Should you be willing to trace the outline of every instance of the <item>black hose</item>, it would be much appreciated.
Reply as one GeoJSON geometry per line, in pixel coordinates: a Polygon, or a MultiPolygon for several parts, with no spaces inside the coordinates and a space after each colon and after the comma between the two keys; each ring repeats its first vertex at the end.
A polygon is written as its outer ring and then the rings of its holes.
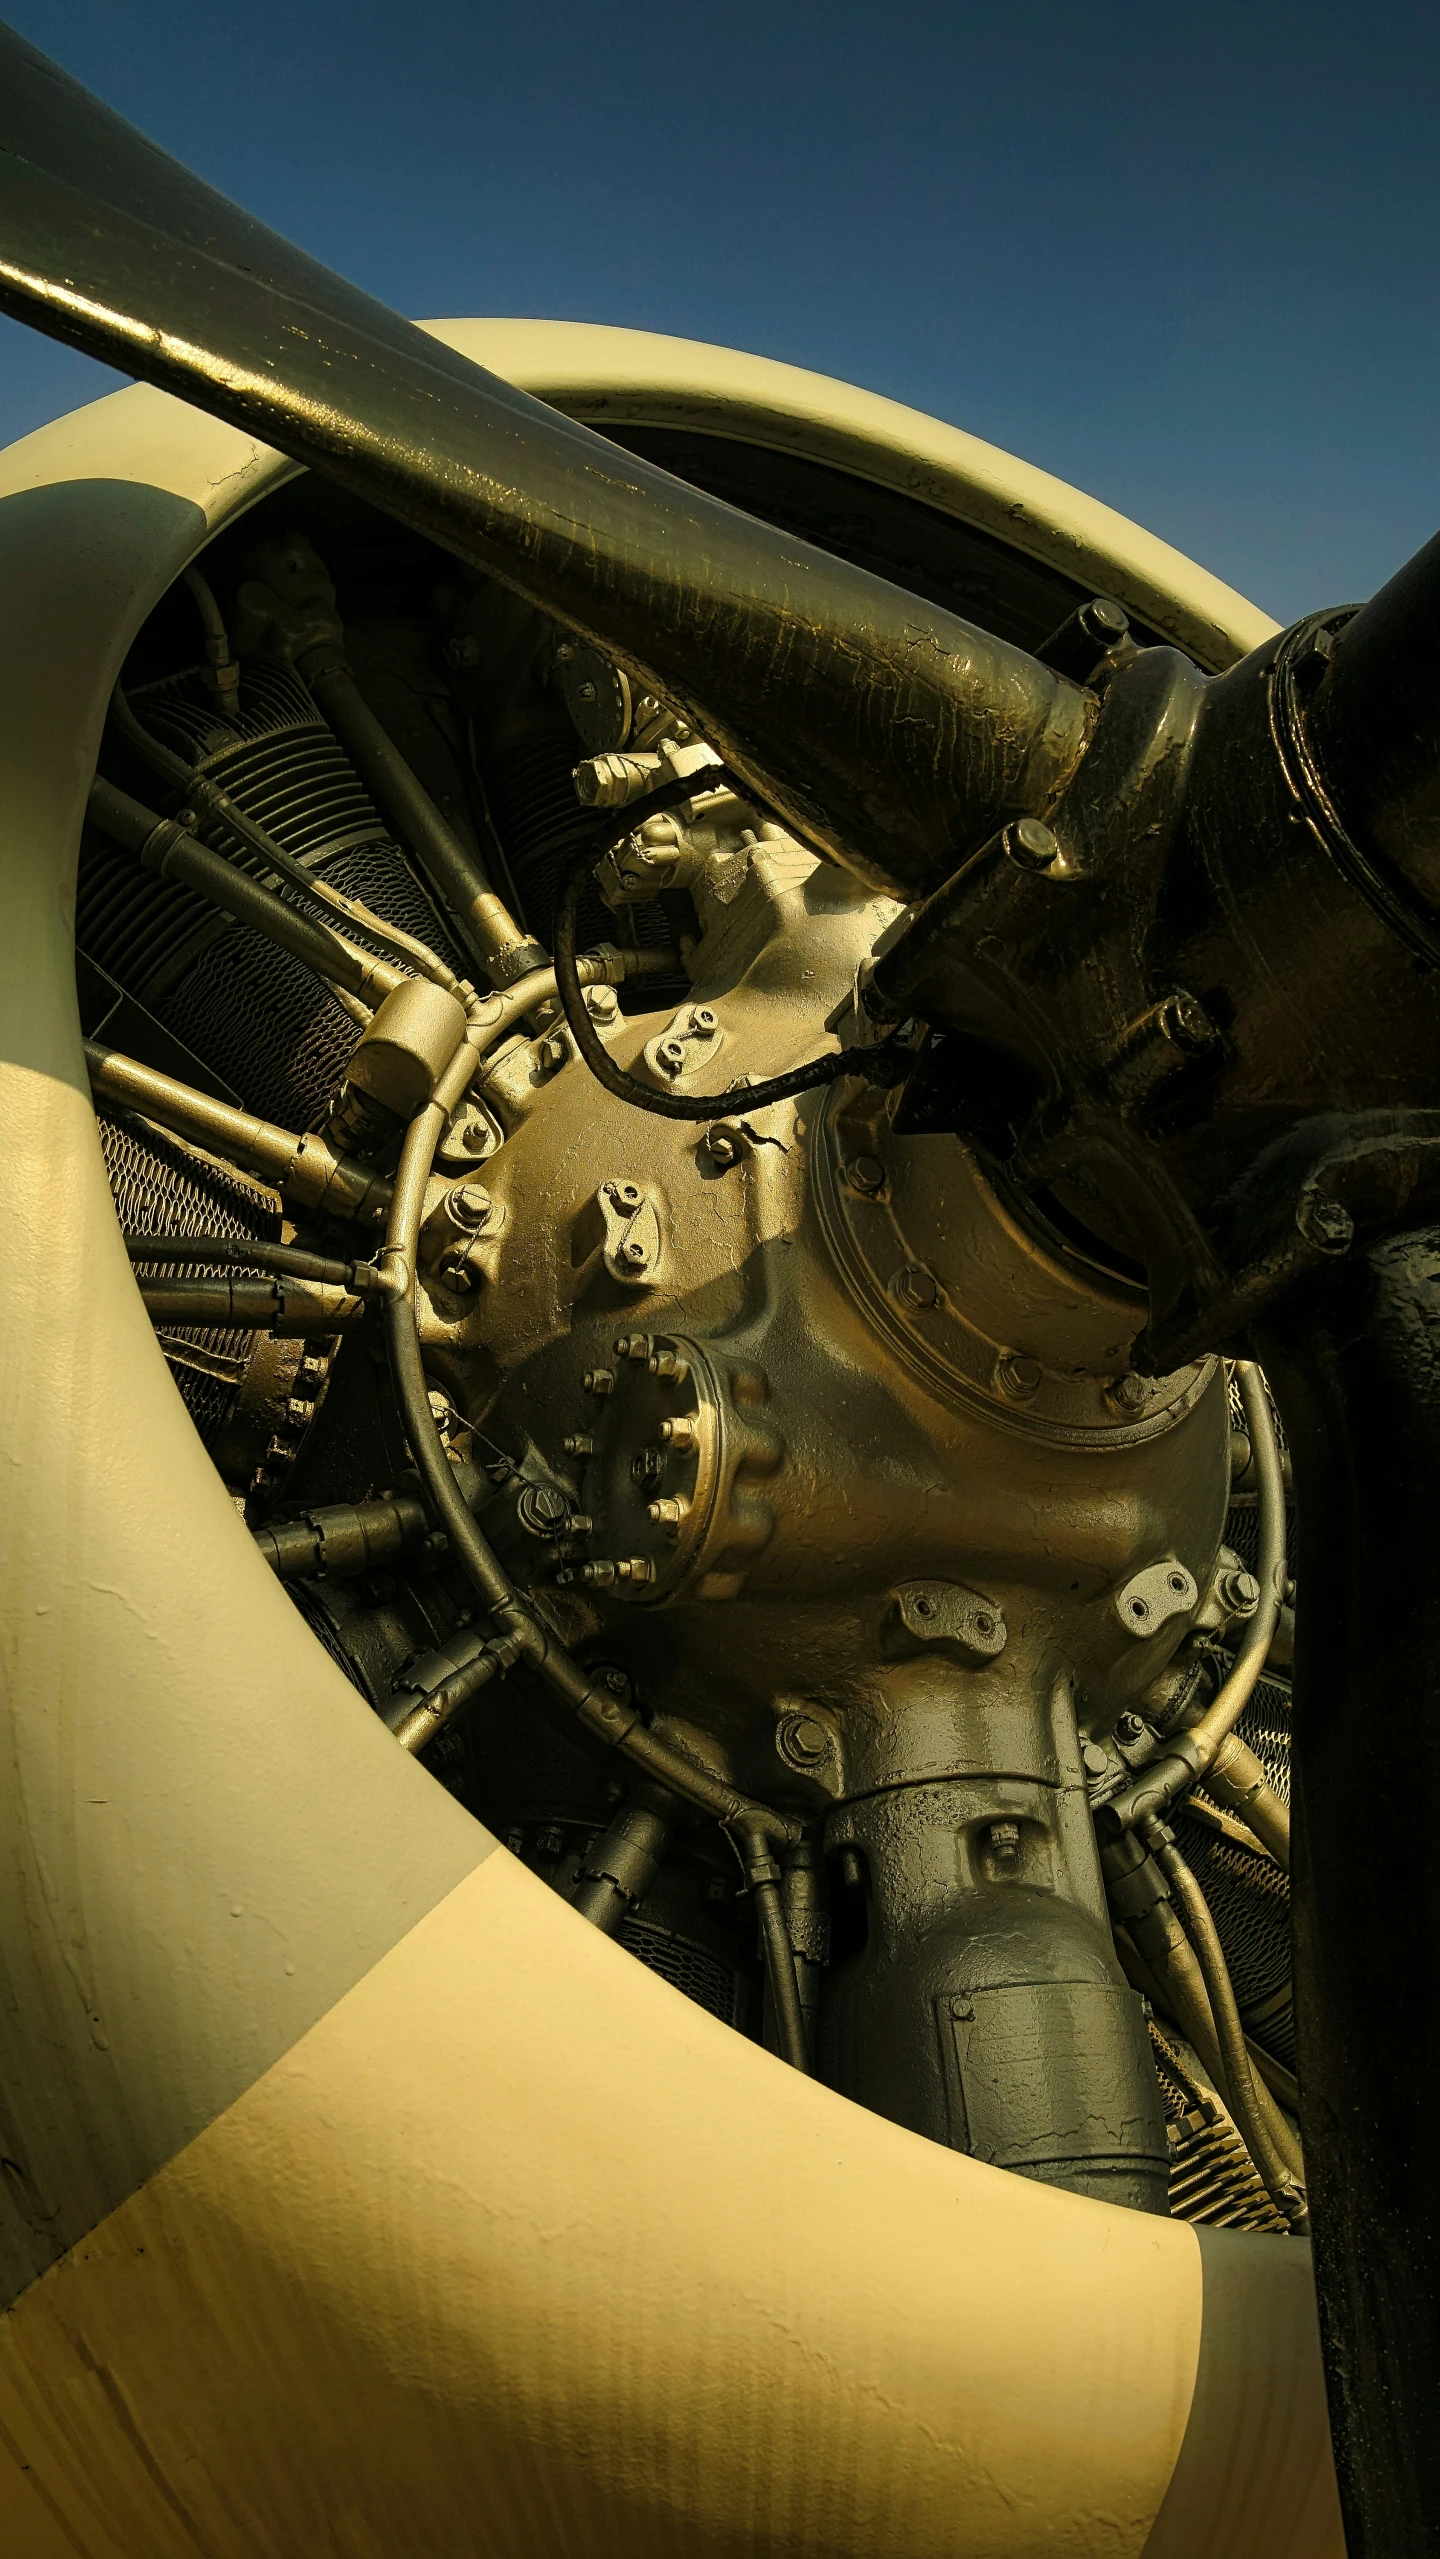
{"type": "Polygon", "coordinates": [[[595,870],[645,819],[717,787],[746,788],[722,767],[705,767],[703,775],[680,778],[628,809],[626,825],[603,847],[585,847],[568,867],[554,917],[554,961],[557,990],[566,1022],[581,1057],[602,1086],[615,1097],[660,1117],[691,1122],[761,1109],[850,1075],[888,1085],[899,1081],[913,1063],[913,1053],[893,1042],[837,1051],[781,1075],[714,1094],[685,1096],[655,1091],[618,1066],[608,1052],[585,1007],[576,968],[579,907],[583,889],[595,870]]]}

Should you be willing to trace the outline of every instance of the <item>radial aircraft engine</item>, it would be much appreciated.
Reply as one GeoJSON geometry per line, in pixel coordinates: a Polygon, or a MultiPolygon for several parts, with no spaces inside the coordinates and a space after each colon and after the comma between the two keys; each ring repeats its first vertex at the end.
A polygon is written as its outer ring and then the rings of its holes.
{"type": "Polygon", "coordinates": [[[1395,2559],[1440,2546],[1429,2113],[1412,2059],[1434,1945],[1435,1589],[1439,552],[1287,633],[1121,519],[946,427],[780,365],[596,328],[401,321],[241,215],[9,36],[0,109],[0,303],[142,379],[4,458],[6,1530],[0,2443],[8,2551],[160,2559],[173,2552],[1255,2554],[1395,2559]],[[1360,1823],[1363,1768],[1390,1735],[1386,1837],[1360,1823]]]}

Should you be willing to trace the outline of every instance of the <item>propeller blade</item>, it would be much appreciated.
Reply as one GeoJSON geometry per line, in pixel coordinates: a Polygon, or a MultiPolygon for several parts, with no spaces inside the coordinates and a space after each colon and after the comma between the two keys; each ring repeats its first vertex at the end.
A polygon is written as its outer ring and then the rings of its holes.
{"type": "Polygon", "coordinates": [[[470,363],[299,251],[185,170],[8,29],[0,29],[0,309],[183,398],[313,467],[488,574],[614,656],[684,713],[800,834],[876,884],[912,897],[933,886],[1006,818],[1042,807],[1082,750],[1084,696],[1019,649],[690,487],[470,363]]]}

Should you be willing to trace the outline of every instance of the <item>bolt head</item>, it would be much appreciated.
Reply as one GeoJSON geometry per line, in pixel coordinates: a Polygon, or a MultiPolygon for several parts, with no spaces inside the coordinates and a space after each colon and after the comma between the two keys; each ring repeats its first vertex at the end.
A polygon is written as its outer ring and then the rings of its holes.
{"type": "Polygon", "coordinates": [[[996,1368],[996,1379],[1002,1393],[1011,1400],[1024,1400],[1033,1395],[1039,1387],[1043,1373],[1039,1362],[1032,1357],[1021,1353],[1010,1353],[1001,1359],[996,1368]]]}
{"type": "Polygon", "coordinates": [[[933,1273],[923,1263],[905,1266],[897,1275],[894,1284],[895,1293],[902,1303],[913,1310],[924,1310],[932,1307],[938,1302],[939,1288],[933,1273]]]}
{"type": "Polygon", "coordinates": [[[829,1756],[830,1742],[826,1727],[814,1716],[792,1714],[782,1718],[776,1732],[776,1745],[780,1755],[794,1767],[809,1769],[817,1766],[829,1756]]]}
{"type": "Polygon", "coordinates": [[[1355,1240],[1354,1220],[1341,1201],[1312,1193],[1302,1199],[1296,1211],[1296,1224],[1303,1237],[1323,1252],[1337,1254],[1344,1253],[1355,1240]]]}
{"type": "Polygon", "coordinates": [[[481,642],[477,634],[465,632],[457,634],[448,643],[446,653],[449,663],[457,669],[464,671],[473,669],[479,665],[483,652],[481,642]]]}
{"type": "Polygon", "coordinates": [[[845,1177],[850,1187],[862,1196],[873,1197],[883,1190],[886,1176],[884,1162],[872,1155],[861,1154],[848,1160],[845,1166],[845,1177]]]}
{"type": "Polygon", "coordinates": [[[727,1168],[738,1161],[742,1150],[738,1139],[733,1131],[716,1127],[708,1132],[705,1141],[706,1150],[712,1162],[722,1169],[727,1168]]]}
{"type": "Polygon", "coordinates": [[[1003,831],[1002,842],[1006,856],[1023,869],[1037,872],[1049,869],[1060,856],[1060,844],[1051,829],[1035,818],[1026,817],[1011,822],[1003,831]]]}
{"type": "Polygon", "coordinates": [[[1120,1410],[1133,1414],[1143,1409],[1149,1401],[1149,1387],[1146,1380],[1131,1371],[1114,1381],[1107,1391],[1108,1397],[1120,1410]]]}
{"type": "Polygon", "coordinates": [[[1127,1711],[1117,1718],[1115,1729],[1117,1741],[1132,1746],[1142,1739],[1146,1729],[1144,1720],[1137,1712],[1127,1711]]]}

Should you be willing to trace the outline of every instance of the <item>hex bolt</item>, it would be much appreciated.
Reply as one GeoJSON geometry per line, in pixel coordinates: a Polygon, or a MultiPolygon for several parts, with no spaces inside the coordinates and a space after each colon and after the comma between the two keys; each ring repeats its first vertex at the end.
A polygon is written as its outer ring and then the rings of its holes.
{"type": "Polygon", "coordinates": [[[1298,1231],[1308,1242],[1327,1254],[1344,1253],[1354,1241],[1355,1231],[1354,1221],[1342,1202],[1322,1194],[1305,1193],[1297,1205],[1295,1220],[1298,1231]]]}
{"type": "Polygon", "coordinates": [[[617,1566],[606,1558],[585,1563],[580,1569],[579,1578],[583,1586],[604,1587],[613,1583],[617,1576],[617,1566]]]}
{"type": "Polygon", "coordinates": [[[455,1223],[472,1232],[479,1232],[489,1223],[494,1211],[494,1202],[488,1190],[479,1182],[463,1182],[449,1192],[446,1202],[447,1213],[455,1223]]]}
{"type": "Polygon", "coordinates": [[[1113,1381],[1106,1391],[1107,1399],[1123,1411],[1134,1414],[1143,1409],[1148,1402],[1151,1390],[1146,1380],[1132,1372],[1113,1381]]]}
{"type": "Polygon", "coordinates": [[[776,1746],[780,1755],[793,1767],[808,1769],[817,1766],[830,1755],[830,1737],[825,1726],[815,1717],[802,1714],[790,1714],[782,1717],[776,1731],[776,1746]]]}
{"type": "Polygon", "coordinates": [[[723,1170],[738,1161],[742,1150],[738,1139],[734,1133],[722,1128],[716,1128],[709,1131],[705,1140],[706,1149],[712,1161],[723,1170]]]}
{"type": "Polygon", "coordinates": [[[920,1310],[935,1306],[939,1295],[938,1285],[932,1272],[924,1264],[913,1264],[904,1267],[896,1276],[893,1285],[895,1293],[901,1303],[914,1310],[920,1310]]]}
{"type": "Polygon", "coordinates": [[[659,1437],[674,1450],[681,1453],[691,1451],[697,1445],[697,1433],[694,1421],[685,1415],[664,1419],[659,1426],[659,1437]]]}
{"type": "Polygon", "coordinates": [[[1117,1717],[1115,1731],[1117,1741],[1126,1746],[1133,1747],[1145,1738],[1147,1727],[1143,1717],[1135,1711],[1128,1710],[1117,1717]]]}
{"type": "Polygon", "coordinates": [[[1040,1385],[1043,1373],[1039,1361],[1024,1353],[1008,1353],[997,1363],[996,1380],[1002,1393],[1011,1400],[1025,1400],[1034,1394],[1040,1385]]]}
{"type": "Polygon", "coordinates": [[[608,1368],[598,1367],[586,1371],[583,1380],[583,1389],[587,1394],[597,1397],[609,1397],[614,1391],[616,1381],[614,1372],[608,1368]]]}
{"type": "Polygon", "coordinates": [[[677,1385],[685,1383],[689,1376],[689,1363],[667,1346],[651,1353],[648,1364],[650,1374],[677,1385]]]}
{"type": "Polygon", "coordinates": [[[555,1071],[567,1064],[570,1054],[568,1040],[565,1034],[557,1032],[548,1036],[541,1042],[538,1054],[541,1066],[550,1071],[555,1071]]]}
{"type": "Polygon", "coordinates": [[[844,1167],[845,1178],[850,1188],[861,1196],[874,1197],[883,1190],[886,1178],[885,1167],[880,1159],[872,1155],[860,1154],[848,1160],[844,1167]]]}
{"type": "Polygon", "coordinates": [[[595,1442],[593,1437],[585,1432],[566,1435],[562,1442],[563,1452],[572,1458],[587,1459],[595,1454],[595,1442]]]}
{"type": "Polygon", "coordinates": [[[629,1558],[617,1560],[614,1569],[616,1579],[638,1585],[647,1584],[655,1579],[655,1565],[649,1557],[633,1556],[629,1558]]]}
{"type": "Polygon", "coordinates": [[[618,1015],[618,999],[614,988],[607,985],[596,985],[585,990],[586,1005],[593,1018],[602,1021],[613,1021],[618,1015]]]}
{"type": "Polygon", "coordinates": [[[1228,1570],[1221,1578],[1220,1595],[1226,1607],[1236,1614],[1252,1615],[1259,1603],[1260,1587],[1258,1579],[1245,1568],[1228,1570]]]}
{"type": "Polygon", "coordinates": [[[594,1527],[594,1519],[590,1514],[577,1512],[571,1515],[568,1525],[570,1535],[583,1537],[592,1534],[594,1527]]]}
{"type": "Polygon", "coordinates": [[[688,1515],[690,1504],[682,1499],[673,1497],[662,1497],[647,1504],[647,1516],[655,1523],[670,1526],[679,1526],[688,1515]]]}
{"type": "Polygon", "coordinates": [[[1061,848],[1058,840],[1050,828],[1034,817],[1024,817],[1009,823],[1002,832],[1001,843],[1007,857],[1022,869],[1039,872],[1049,869],[1059,857],[1061,848]]]}
{"type": "Polygon", "coordinates": [[[522,1490],[517,1503],[517,1518],[528,1533],[538,1536],[551,1536],[564,1526],[569,1514],[569,1506],[565,1496],[557,1487],[543,1484],[527,1484],[522,1490]]]}
{"type": "Polygon", "coordinates": [[[644,1333],[632,1333],[616,1336],[613,1347],[615,1355],[619,1358],[638,1363],[648,1361],[652,1350],[651,1336],[644,1333]]]}
{"type": "Polygon", "coordinates": [[[989,1825],[988,1834],[989,1849],[997,1864],[1011,1867],[1018,1862],[1020,1843],[1020,1829],[1017,1821],[1006,1819],[992,1821],[989,1825]]]}

